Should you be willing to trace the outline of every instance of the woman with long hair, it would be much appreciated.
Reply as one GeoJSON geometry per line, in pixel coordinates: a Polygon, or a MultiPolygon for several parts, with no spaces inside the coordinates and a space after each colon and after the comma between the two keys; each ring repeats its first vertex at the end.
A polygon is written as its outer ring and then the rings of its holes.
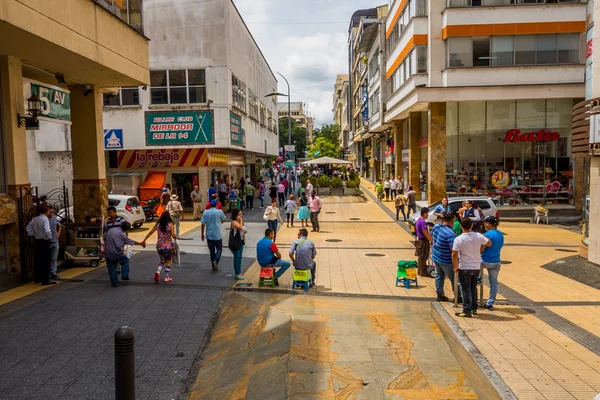
{"type": "Polygon", "coordinates": [[[234,260],[233,260],[235,279],[238,280],[244,280],[241,269],[242,269],[242,264],[243,250],[245,243],[245,237],[247,230],[244,225],[242,215],[242,211],[238,209],[233,209],[232,211],[231,218],[232,220],[230,228],[234,235],[239,234],[241,238],[241,247],[236,250],[231,250],[233,254],[234,260]]]}
{"type": "Polygon", "coordinates": [[[165,282],[171,282],[172,278],[169,276],[171,264],[171,260],[173,256],[175,248],[175,229],[169,212],[167,210],[161,214],[159,221],[147,235],[142,243],[145,247],[146,240],[156,232],[158,233],[158,238],[156,246],[160,261],[157,270],[154,275],[154,280],[157,284],[160,279],[162,268],[165,267],[165,282]]]}
{"type": "Polygon", "coordinates": [[[264,214],[264,218],[268,224],[268,228],[273,230],[275,234],[274,243],[276,239],[278,225],[279,223],[283,224],[282,217],[281,217],[279,208],[277,206],[277,202],[273,201],[271,205],[267,207],[264,214]]]}
{"type": "Polygon", "coordinates": [[[309,212],[307,195],[305,191],[301,192],[301,196],[298,200],[299,211],[298,214],[298,218],[301,222],[301,226],[303,227],[308,226],[308,220],[310,212],[309,212]]]}

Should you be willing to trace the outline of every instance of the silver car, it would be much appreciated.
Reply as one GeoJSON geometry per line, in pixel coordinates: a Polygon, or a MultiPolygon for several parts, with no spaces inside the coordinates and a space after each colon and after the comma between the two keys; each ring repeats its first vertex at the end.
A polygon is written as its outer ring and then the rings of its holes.
{"type": "MultiPolygon", "coordinates": [[[[462,206],[463,201],[469,200],[474,203],[477,203],[483,212],[485,217],[492,216],[499,218],[499,213],[491,197],[475,197],[472,196],[468,197],[454,197],[448,198],[448,203],[452,212],[457,212],[462,206]]],[[[427,206],[429,210],[429,215],[427,219],[428,223],[434,224],[438,217],[433,214],[436,207],[442,203],[439,201],[427,206]]],[[[420,212],[418,209],[417,213],[411,215],[408,220],[408,224],[413,232],[416,221],[420,216],[420,212]]]]}

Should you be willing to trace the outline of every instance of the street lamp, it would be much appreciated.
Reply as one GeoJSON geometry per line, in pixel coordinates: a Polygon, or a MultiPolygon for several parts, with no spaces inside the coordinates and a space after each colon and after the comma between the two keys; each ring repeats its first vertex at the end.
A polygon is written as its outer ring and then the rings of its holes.
{"type": "Polygon", "coordinates": [[[276,92],[271,93],[265,96],[266,97],[279,96],[283,96],[288,98],[288,145],[291,145],[291,112],[290,91],[290,86],[288,81],[281,73],[277,72],[285,81],[287,85],[288,91],[287,90],[287,95],[282,93],[276,92]]]}

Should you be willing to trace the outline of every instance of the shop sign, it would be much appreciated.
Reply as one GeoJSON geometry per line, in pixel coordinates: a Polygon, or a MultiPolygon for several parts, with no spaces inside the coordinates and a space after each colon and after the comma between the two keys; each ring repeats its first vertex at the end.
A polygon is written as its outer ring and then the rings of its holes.
{"type": "Polygon", "coordinates": [[[491,181],[492,185],[497,188],[500,189],[506,188],[509,185],[510,181],[510,176],[507,172],[503,171],[496,171],[492,176],[491,181]]]}
{"type": "Polygon", "coordinates": [[[403,149],[401,155],[401,159],[403,163],[409,163],[410,159],[410,149],[403,149]]]}
{"type": "Polygon", "coordinates": [[[70,92],[53,87],[35,83],[31,83],[30,86],[31,94],[36,94],[41,100],[41,117],[56,121],[71,121],[70,108],[70,92]]]}
{"type": "Polygon", "coordinates": [[[509,142],[515,143],[516,142],[522,142],[547,141],[554,141],[559,140],[560,136],[558,132],[553,132],[543,129],[539,131],[535,132],[535,131],[523,133],[518,129],[512,129],[506,132],[505,137],[502,141],[506,143],[509,142]]]}
{"type": "Polygon", "coordinates": [[[118,151],[118,168],[122,169],[139,168],[153,168],[176,167],[193,167],[208,166],[208,149],[179,149],[145,150],[134,150],[118,151]]]}
{"type": "Polygon", "coordinates": [[[115,149],[123,149],[123,129],[104,129],[104,148],[108,150],[115,149]]]}
{"type": "Polygon", "coordinates": [[[214,135],[213,110],[206,111],[189,111],[173,112],[169,111],[159,112],[145,112],[146,134],[146,144],[149,146],[175,146],[209,144],[214,144],[214,135]]]}
{"type": "Polygon", "coordinates": [[[368,102],[368,89],[366,85],[363,85],[362,90],[362,101],[363,105],[362,116],[363,126],[368,126],[369,124],[368,102]]]}
{"type": "Polygon", "coordinates": [[[233,145],[245,147],[246,143],[244,132],[242,128],[242,120],[240,116],[230,111],[230,141],[231,145],[233,145]]]}
{"type": "Polygon", "coordinates": [[[419,148],[429,147],[428,146],[428,137],[421,137],[419,140],[419,148]]]}
{"type": "Polygon", "coordinates": [[[387,164],[394,164],[393,155],[388,155],[387,157],[386,155],[385,162],[387,164]]]}
{"type": "Polygon", "coordinates": [[[586,68],[585,71],[585,99],[592,99],[593,71],[593,42],[594,26],[588,29],[586,36],[587,40],[586,68]]]}

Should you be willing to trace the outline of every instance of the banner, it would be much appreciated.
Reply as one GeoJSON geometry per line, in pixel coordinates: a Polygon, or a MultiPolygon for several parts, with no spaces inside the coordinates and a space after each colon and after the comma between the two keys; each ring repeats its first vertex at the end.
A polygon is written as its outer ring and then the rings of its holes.
{"type": "Polygon", "coordinates": [[[242,127],[242,120],[240,116],[230,111],[230,144],[233,145],[241,146],[245,147],[246,143],[245,142],[245,136],[242,127]]]}
{"type": "Polygon", "coordinates": [[[146,144],[149,146],[165,146],[214,144],[214,117],[212,109],[207,111],[187,111],[177,112],[171,111],[149,112],[145,112],[146,134],[146,144]]]}
{"type": "Polygon", "coordinates": [[[70,92],[65,90],[60,90],[56,88],[35,83],[31,83],[30,86],[31,94],[35,94],[40,98],[42,111],[40,117],[50,119],[48,120],[71,121],[70,108],[70,92]]]}

